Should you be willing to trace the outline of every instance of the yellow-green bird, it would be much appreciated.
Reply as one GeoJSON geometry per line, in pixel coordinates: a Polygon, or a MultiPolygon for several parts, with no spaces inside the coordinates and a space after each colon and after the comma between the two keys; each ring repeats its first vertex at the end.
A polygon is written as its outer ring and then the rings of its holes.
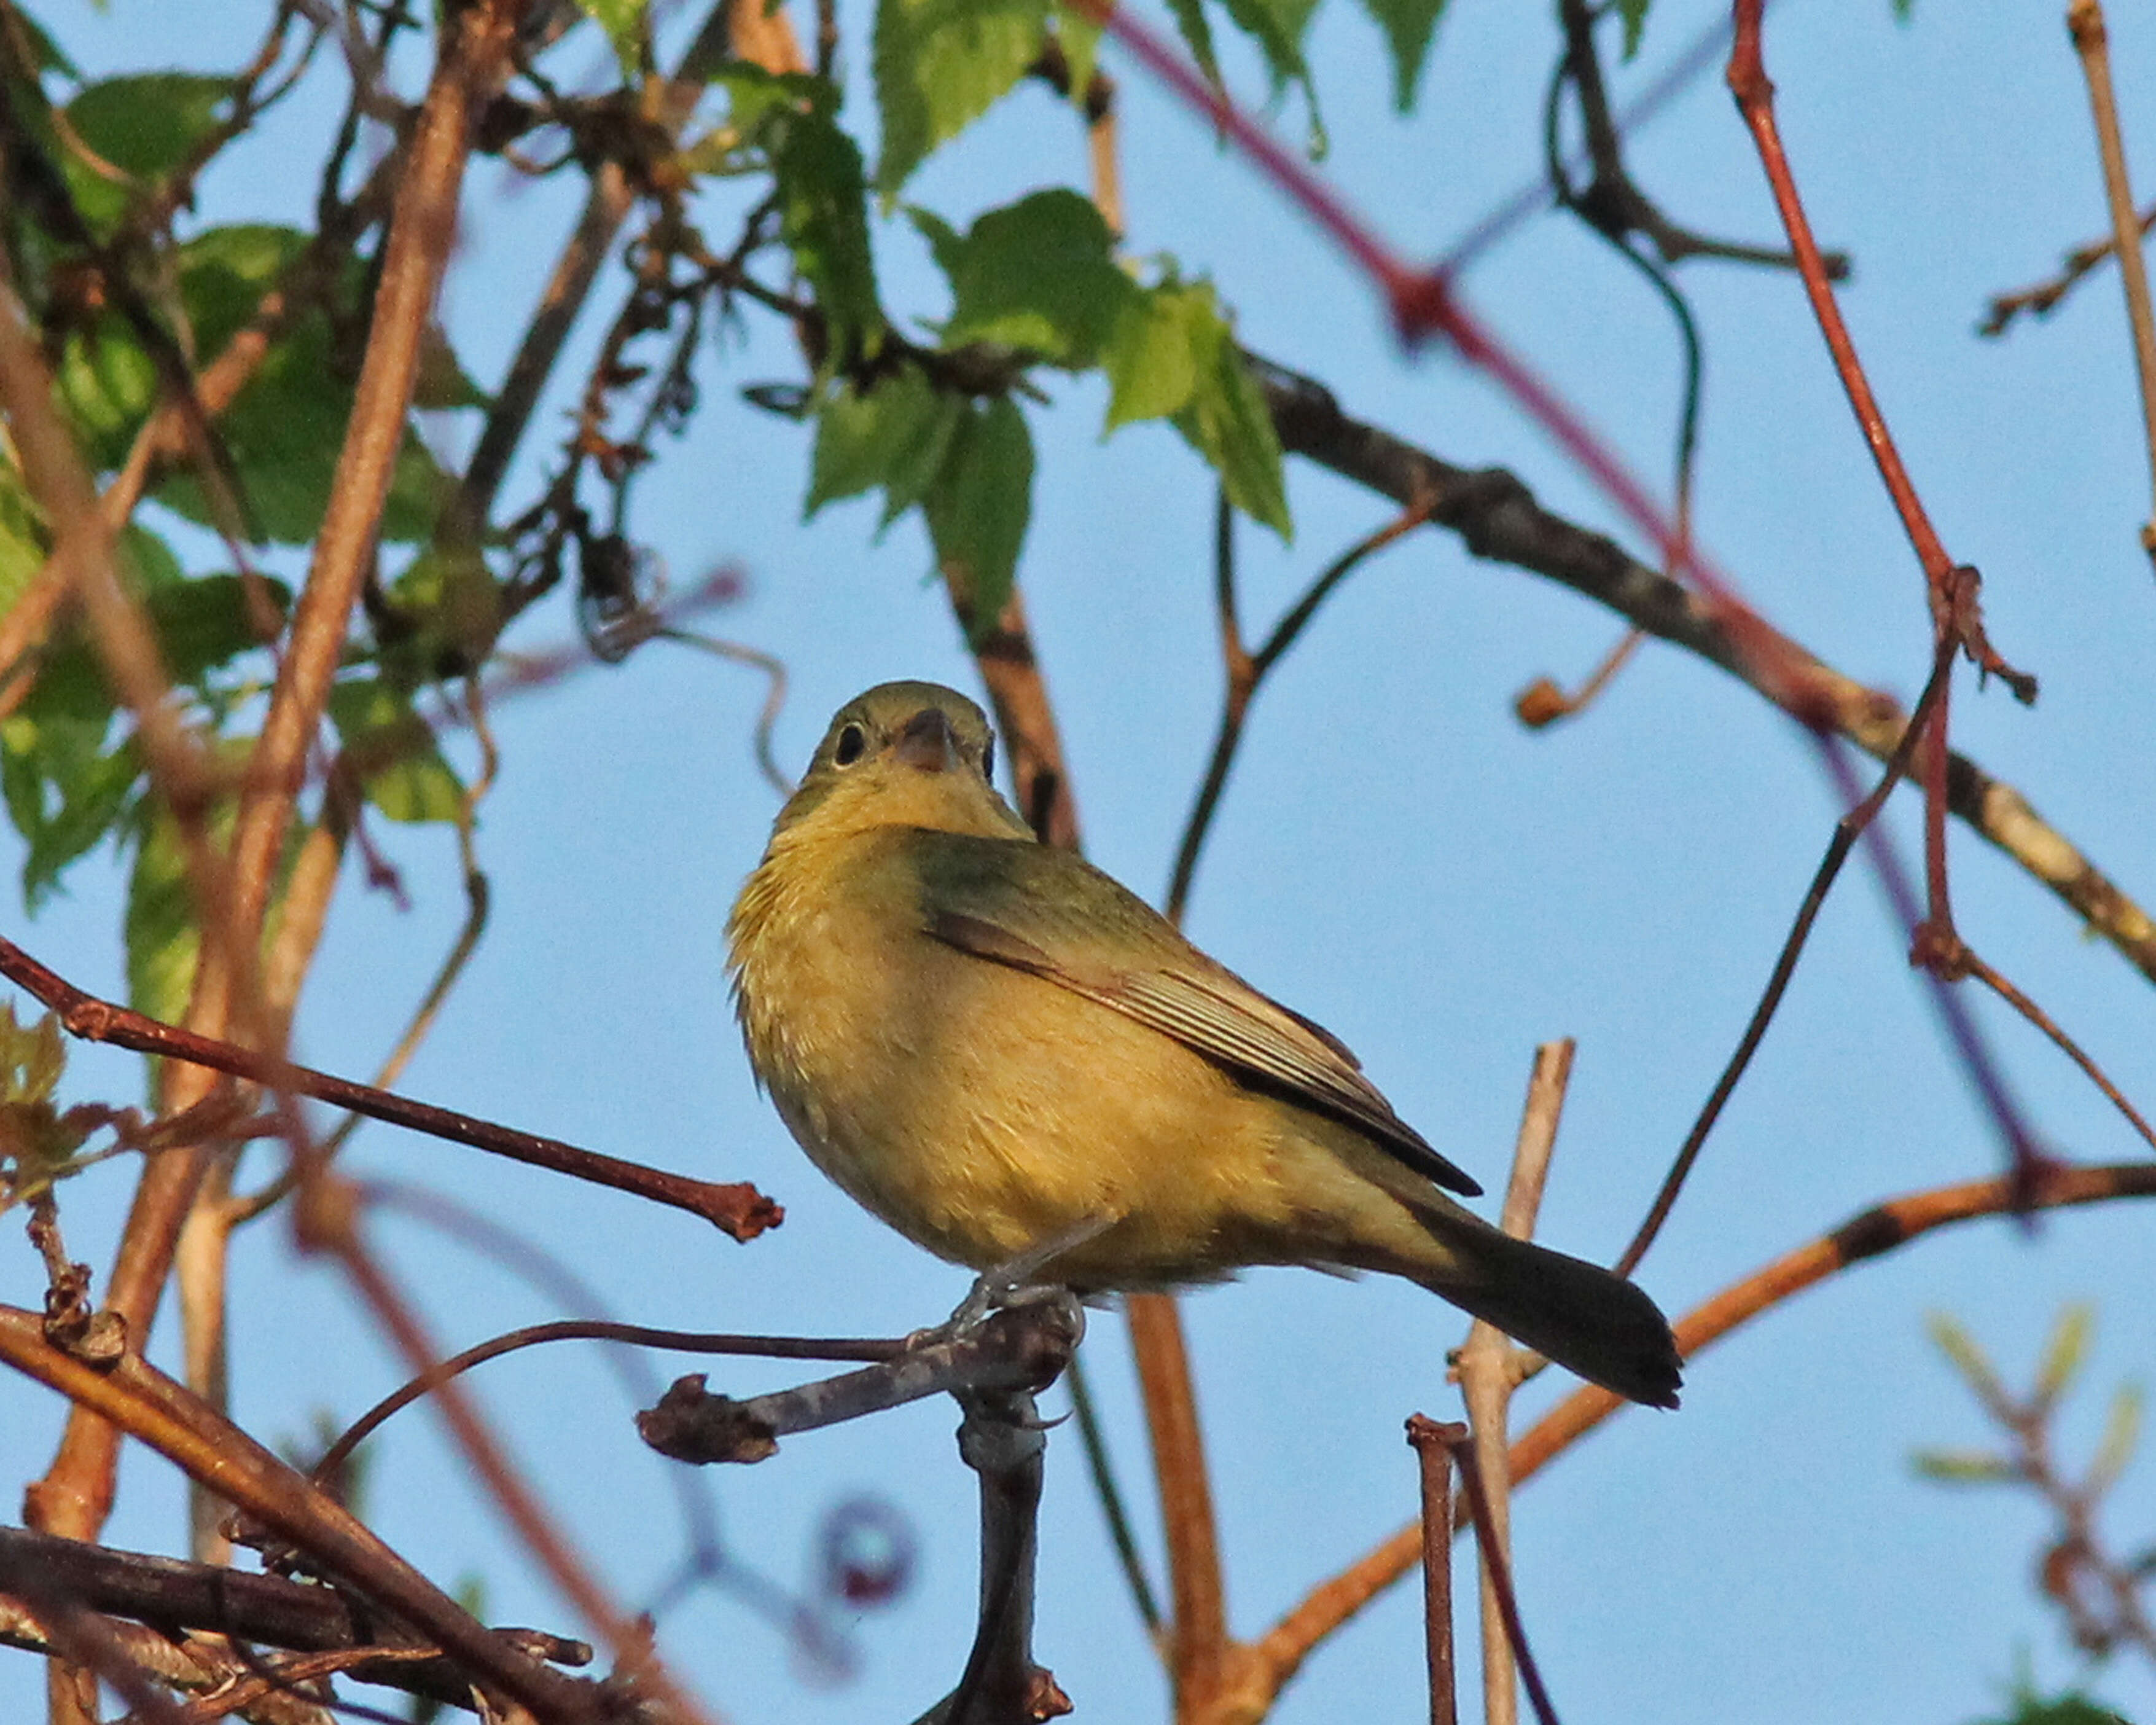
{"type": "Polygon", "coordinates": [[[1644,1404],[1676,1404],[1681,1361],[1663,1314],[1636,1286],[1594,1265],[1505,1235],[1443,1194],[1481,1189],[1398,1117],[1344,1045],[1200,952],[1145,902],[1075,855],[1043,845],[992,787],[993,733],[974,702],[937,684],[894,681],[870,690],[838,711],[733,910],[728,929],[737,1004],[752,1066],[793,1135],[823,1172],[867,1209],[932,1253],[984,1273],[1012,1269],[1086,1293],[1178,1286],[1263,1264],[1387,1271],[1416,1281],[1590,1379],[1644,1404]]]}

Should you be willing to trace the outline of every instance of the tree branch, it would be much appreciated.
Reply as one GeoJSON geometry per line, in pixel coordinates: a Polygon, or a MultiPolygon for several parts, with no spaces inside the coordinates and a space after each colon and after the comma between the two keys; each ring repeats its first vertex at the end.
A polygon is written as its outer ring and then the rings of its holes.
{"type": "MultiPolygon", "coordinates": [[[[120,1639],[131,1661],[162,1682],[199,1689],[244,1677],[250,1669],[231,1652],[226,1638],[298,1652],[380,1651],[381,1658],[343,1667],[354,1680],[412,1692],[470,1711],[474,1705],[470,1679],[429,1645],[400,1635],[393,1620],[373,1620],[339,1589],[160,1556],[132,1553],[15,1528],[0,1527],[0,1579],[33,1568],[50,1591],[93,1613],[135,1620],[154,1632],[120,1639]]],[[[572,1666],[589,1663],[592,1651],[584,1644],[531,1630],[506,1629],[492,1631],[524,1645],[532,1656],[572,1666]]],[[[54,1651],[32,1625],[0,1612],[0,1640],[34,1652],[54,1651]]]]}
{"type": "Polygon", "coordinates": [[[492,1153],[610,1187],[702,1217],[740,1241],[752,1239],[783,1219],[783,1210],[746,1183],[706,1182],[597,1154],[553,1139],[521,1132],[402,1097],[161,1022],[88,995],[0,937],[0,975],[20,986],[59,1017],[64,1029],[77,1037],[188,1063],[206,1072],[221,1072],[492,1153]]]}
{"type": "Polygon", "coordinates": [[[592,1686],[554,1672],[480,1624],[336,1503],[203,1401],[131,1353],[102,1371],[85,1364],[44,1340],[42,1319],[29,1312],[0,1307],[0,1361],[44,1384],[160,1453],[362,1594],[393,1612],[464,1664],[470,1673],[551,1720],[596,1719],[599,1713],[592,1686]]]}
{"type": "MultiPolygon", "coordinates": [[[[1346,413],[1325,386],[1257,355],[1249,355],[1285,449],[1404,506],[1429,496],[1432,523],[1457,536],[1471,555],[1543,575],[1606,606],[1637,626],[1715,665],[1776,705],[1789,710],[1788,680],[1763,675],[1751,644],[1734,640],[1716,609],[1660,572],[1633,558],[1610,539],[1543,508],[1528,486],[1506,469],[1463,469],[1346,413]]],[[[2044,885],[2143,974],[2156,982],[2156,921],[2036,812],[2020,792],[1957,751],[1948,752],[1947,803],[1953,813],[2044,885]]],[[[1835,670],[1761,621],[1753,622],[1779,645],[1772,663],[1799,665],[1805,696],[1830,707],[1832,729],[1882,762],[1892,758],[1903,736],[1906,721],[1894,701],[1835,670]]]]}

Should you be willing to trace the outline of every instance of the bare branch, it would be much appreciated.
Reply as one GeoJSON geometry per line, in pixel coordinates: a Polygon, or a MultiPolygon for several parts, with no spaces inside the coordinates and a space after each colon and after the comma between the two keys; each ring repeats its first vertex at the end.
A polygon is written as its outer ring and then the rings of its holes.
{"type": "Polygon", "coordinates": [[[844,1421],[938,1394],[1013,1394],[1045,1389],[1063,1370],[1084,1331],[1081,1307],[1070,1299],[1007,1306],[954,1336],[930,1332],[880,1363],[855,1373],[742,1401],[707,1391],[702,1373],[678,1379],[656,1407],[638,1415],[637,1428],[647,1445],[673,1459],[698,1464],[759,1461],[775,1453],[778,1437],[844,1421]]]}
{"type": "Polygon", "coordinates": [[[139,1052],[164,1056],[323,1101],[380,1120],[621,1190],[701,1216],[737,1240],[747,1240],[783,1220],[783,1210],[747,1184],[705,1182],[597,1154],[565,1143],[400,1097],[171,1025],[86,994],[0,937],[0,973],[57,1014],[69,1034],[139,1052]]]}
{"type": "MultiPolygon", "coordinates": [[[[2147,264],[2139,244],[2141,227],[2136,214],[2111,69],[2107,28],[2100,0],[2069,0],[2066,23],[2087,81],[2112,228],[2112,249],[2118,259],[2138,379],[2153,489],[2156,490],[2156,316],[2152,311],[2147,264]]],[[[2140,531],[2144,551],[2156,559],[2156,506],[2140,531]]]]}

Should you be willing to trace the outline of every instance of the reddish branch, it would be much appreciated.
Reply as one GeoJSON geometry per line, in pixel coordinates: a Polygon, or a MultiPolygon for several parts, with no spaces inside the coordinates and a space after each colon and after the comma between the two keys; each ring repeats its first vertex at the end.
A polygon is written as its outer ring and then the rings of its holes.
{"type": "MultiPolygon", "coordinates": [[[[1922,504],[1854,347],[1790,170],[1774,116],[1773,85],[1763,67],[1761,41],[1763,0],[1738,0],[1727,80],[1755,143],[1813,311],[1861,433],[1924,573],[1937,641],[1944,653],[1959,649],[1985,675],[1999,675],[2025,702],[2035,699],[2035,680],[2010,669],[1988,642],[1979,608],[1977,571],[1953,562],[1922,504]]],[[[2016,1178],[2025,1189],[2035,1178],[2039,1152],[2018,1119],[1974,1026],[1948,986],[1967,971],[1966,952],[1950,911],[1945,834],[1948,804],[1950,685],[1941,685],[1918,763],[1926,797],[1926,908],[1912,926],[1911,961],[1929,972],[1948,1029],[2010,1145],[2016,1178]]]]}
{"type": "Polygon", "coordinates": [[[1406,1420],[1407,1440],[1418,1455],[1421,1511],[1419,1524],[1424,1584],[1425,1639],[1431,1725],[1455,1725],[1457,1718],[1451,1575],[1454,1514],[1450,1442],[1464,1430],[1455,1423],[1439,1423],[1417,1413],[1406,1420]]]}
{"type": "Polygon", "coordinates": [[[304,1096],[396,1125],[617,1189],[701,1216],[740,1241],[750,1240],[783,1220],[783,1209],[745,1183],[706,1183],[588,1152],[557,1140],[525,1132],[402,1097],[174,1026],[93,997],[76,988],[3,938],[0,938],[0,973],[54,1013],[69,1034],[223,1073],[293,1095],[304,1096]]]}
{"type": "Polygon", "coordinates": [[[45,1342],[41,1320],[33,1314],[0,1307],[0,1361],[39,1381],[159,1453],[308,1557],[312,1563],[398,1618],[454,1657],[483,1683],[530,1707],[545,1720],[596,1720],[600,1712],[593,1686],[557,1673],[476,1621],[336,1503],[208,1404],[132,1353],[100,1371],[45,1342]]]}
{"type": "MultiPolygon", "coordinates": [[[[435,1701],[470,1709],[474,1704],[471,1681],[429,1644],[411,1642],[393,1621],[377,1620],[339,1589],[164,1557],[119,1550],[14,1528],[0,1527],[0,1594],[10,1591],[9,1578],[34,1572],[47,1591],[89,1613],[133,1619],[157,1632],[116,1637],[127,1663],[165,1683],[203,1690],[246,1678],[250,1670],[231,1650],[232,1640],[290,1651],[350,1655],[338,1667],[359,1681],[427,1696],[435,1701]]],[[[553,1664],[588,1664],[588,1646],[531,1630],[494,1630],[553,1664]]],[[[0,1609],[0,1640],[41,1653],[54,1651],[51,1640],[0,1609]]]]}

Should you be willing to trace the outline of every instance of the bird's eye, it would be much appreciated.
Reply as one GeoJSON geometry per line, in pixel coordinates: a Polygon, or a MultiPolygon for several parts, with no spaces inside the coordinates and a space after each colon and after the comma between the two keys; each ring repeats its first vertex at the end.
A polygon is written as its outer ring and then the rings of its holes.
{"type": "Polygon", "coordinates": [[[995,737],[991,732],[983,745],[981,768],[983,778],[992,782],[994,775],[995,763],[995,737]]]}
{"type": "Polygon", "coordinates": [[[866,739],[863,728],[859,724],[849,723],[840,731],[834,747],[833,757],[834,764],[841,768],[850,766],[860,759],[865,752],[866,739]]]}

